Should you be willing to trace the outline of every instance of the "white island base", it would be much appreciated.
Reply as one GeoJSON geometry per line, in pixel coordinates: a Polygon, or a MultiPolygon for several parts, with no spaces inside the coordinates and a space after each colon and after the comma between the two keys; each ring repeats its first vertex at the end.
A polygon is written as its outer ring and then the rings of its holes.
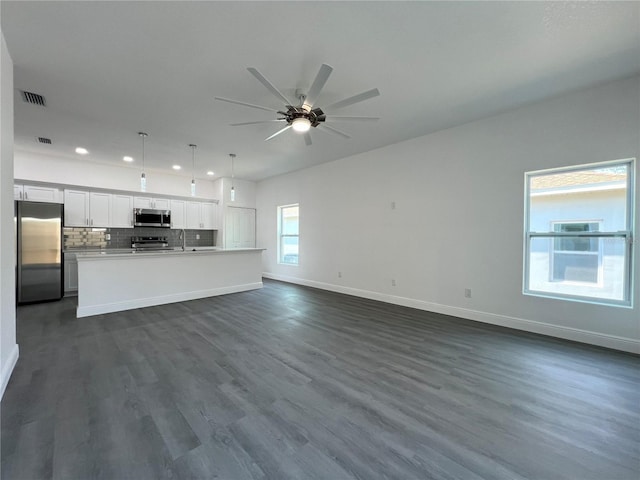
{"type": "Polygon", "coordinates": [[[135,253],[94,253],[78,254],[78,297],[77,318],[82,317],[202,298],[262,288],[262,267],[261,254],[263,249],[233,249],[229,250],[175,251],[135,253]]]}

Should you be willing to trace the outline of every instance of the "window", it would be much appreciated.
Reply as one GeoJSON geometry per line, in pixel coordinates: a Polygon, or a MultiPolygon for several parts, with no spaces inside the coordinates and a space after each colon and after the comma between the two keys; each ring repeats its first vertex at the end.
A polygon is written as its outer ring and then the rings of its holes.
{"type": "Polygon", "coordinates": [[[283,206],[278,207],[278,263],[293,265],[298,265],[299,253],[299,204],[283,206]]]}
{"type": "Polygon", "coordinates": [[[569,168],[526,173],[524,294],[528,294],[617,305],[631,306],[631,298],[633,211],[633,195],[635,159],[569,168]]]}

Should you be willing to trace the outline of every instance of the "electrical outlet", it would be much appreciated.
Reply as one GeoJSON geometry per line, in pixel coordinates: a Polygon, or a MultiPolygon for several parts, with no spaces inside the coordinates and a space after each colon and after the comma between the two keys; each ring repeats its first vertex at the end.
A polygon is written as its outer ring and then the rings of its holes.
{"type": "Polygon", "coordinates": [[[394,210],[396,209],[396,203],[397,202],[393,201],[391,203],[391,209],[394,210]]]}
{"type": "Polygon", "coordinates": [[[200,238],[200,234],[196,234],[196,240],[199,240],[200,238]]]}
{"type": "Polygon", "coordinates": [[[391,284],[394,288],[396,285],[396,280],[394,279],[391,280],[391,284]]]}
{"type": "Polygon", "coordinates": [[[106,235],[105,233],[105,239],[106,241],[110,241],[111,240],[111,236],[108,232],[106,235]]]}
{"type": "Polygon", "coordinates": [[[338,278],[342,278],[342,273],[340,270],[338,273],[338,278]]]}
{"type": "Polygon", "coordinates": [[[464,296],[467,298],[471,298],[471,289],[467,288],[465,288],[464,292],[464,296]]]}

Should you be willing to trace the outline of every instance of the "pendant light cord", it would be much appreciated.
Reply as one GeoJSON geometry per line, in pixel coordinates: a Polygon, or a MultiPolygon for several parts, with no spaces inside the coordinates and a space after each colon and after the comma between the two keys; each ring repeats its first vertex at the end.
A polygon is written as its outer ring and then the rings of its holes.
{"type": "Polygon", "coordinates": [[[193,144],[189,144],[189,148],[190,146],[192,149],[192,182],[194,182],[195,178],[194,179],[195,171],[195,150],[197,147],[197,145],[193,144]]]}
{"type": "Polygon", "coordinates": [[[144,175],[145,165],[145,138],[147,137],[147,133],[142,132],[138,132],[139,136],[143,137],[142,138],[142,172],[144,175]]]}
{"type": "Polygon", "coordinates": [[[231,184],[230,197],[230,201],[233,202],[235,201],[235,197],[234,178],[234,160],[236,156],[236,155],[232,153],[230,154],[229,154],[231,158],[231,180],[232,180],[231,184]]]}
{"type": "Polygon", "coordinates": [[[237,155],[232,153],[230,154],[229,154],[231,158],[231,165],[232,185],[232,189],[234,185],[234,160],[236,156],[237,155]]]}

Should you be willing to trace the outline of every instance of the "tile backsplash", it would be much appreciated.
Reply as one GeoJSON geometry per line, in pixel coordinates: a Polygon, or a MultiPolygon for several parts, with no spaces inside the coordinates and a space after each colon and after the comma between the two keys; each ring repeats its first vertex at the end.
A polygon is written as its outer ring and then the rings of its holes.
{"type": "MultiPolygon", "coordinates": [[[[131,236],[161,236],[166,237],[170,247],[182,247],[181,229],[162,229],[147,227],[122,228],[64,227],[64,249],[88,249],[103,248],[126,249],[131,248],[131,236]]],[[[216,246],[217,230],[184,230],[186,237],[186,246],[216,246]]]]}
{"type": "Polygon", "coordinates": [[[107,248],[106,233],[107,229],[64,227],[64,249],[75,248],[107,248]]]}

